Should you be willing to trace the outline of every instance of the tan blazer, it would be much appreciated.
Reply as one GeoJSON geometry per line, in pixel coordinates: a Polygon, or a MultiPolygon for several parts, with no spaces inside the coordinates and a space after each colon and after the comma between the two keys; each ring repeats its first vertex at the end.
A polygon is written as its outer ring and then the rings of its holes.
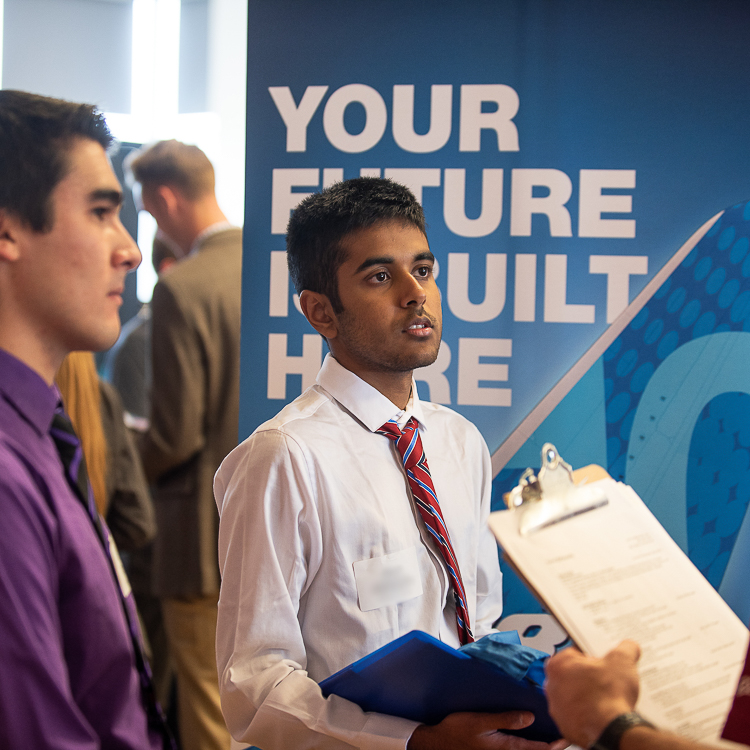
{"type": "Polygon", "coordinates": [[[212,489],[213,477],[223,459],[238,442],[241,275],[241,230],[233,227],[211,236],[192,254],[177,264],[155,287],[152,303],[152,366],[151,425],[140,446],[147,477],[153,483],[157,522],[157,534],[154,546],[154,593],[161,597],[184,598],[218,593],[220,581],[217,558],[218,516],[212,489]]]}

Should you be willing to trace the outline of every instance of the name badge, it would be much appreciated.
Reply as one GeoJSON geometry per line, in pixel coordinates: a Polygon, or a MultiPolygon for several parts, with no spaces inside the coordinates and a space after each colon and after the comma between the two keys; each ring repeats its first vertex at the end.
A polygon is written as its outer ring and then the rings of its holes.
{"type": "Polygon", "coordinates": [[[419,570],[416,546],[380,557],[363,560],[353,563],[360,610],[365,612],[396,604],[422,595],[423,591],[419,570]]]}

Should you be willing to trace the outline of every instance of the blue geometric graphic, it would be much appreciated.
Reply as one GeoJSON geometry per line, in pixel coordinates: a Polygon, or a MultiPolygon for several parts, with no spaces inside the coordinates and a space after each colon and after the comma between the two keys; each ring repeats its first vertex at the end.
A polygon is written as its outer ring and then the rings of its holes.
{"type": "Polygon", "coordinates": [[[748,254],[750,231],[750,203],[741,203],[727,210],[709,230],[678,268],[604,354],[607,427],[607,469],[614,478],[624,481],[631,428],[640,399],[651,376],[663,361],[680,346],[687,342],[710,334],[728,331],[750,331],[750,261],[748,254]]]}
{"type": "MultiPolygon", "coordinates": [[[[602,414],[606,439],[606,468],[614,478],[631,485],[700,570],[742,618],[750,611],[750,601],[741,582],[750,576],[750,555],[734,548],[743,528],[750,496],[750,252],[750,201],[727,209],[612,344],[592,370],[603,373],[603,404],[596,410],[602,392],[580,382],[532,437],[536,452],[545,435],[555,427],[555,415],[589,400],[589,412],[602,414]]],[[[540,608],[510,571],[505,571],[506,611],[538,612],[540,608]]],[[[514,459],[513,466],[500,472],[493,483],[493,509],[502,508],[502,495],[518,482],[522,463],[514,459]]],[[[525,445],[519,452],[531,467],[539,465],[525,445]]]]}
{"type": "Polygon", "coordinates": [[[715,588],[719,587],[750,499],[750,396],[745,393],[725,393],[713,399],[704,409],[693,433],[688,462],[687,487],[687,515],[688,555],[715,588]]]}

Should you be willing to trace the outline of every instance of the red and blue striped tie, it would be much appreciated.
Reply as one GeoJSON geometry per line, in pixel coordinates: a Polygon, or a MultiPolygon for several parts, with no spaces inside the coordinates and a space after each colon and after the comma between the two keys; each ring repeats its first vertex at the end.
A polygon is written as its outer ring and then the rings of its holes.
{"type": "Polygon", "coordinates": [[[458,563],[449,536],[435,491],[421,440],[416,420],[412,417],[401,431],[395,419],[391,419],[375,432],[393,440],[401,456],[411,491],[420,514],[427,528],[435,539],[443,557],[451,580],[456,608],[456,616],[459,641],[462,645],[473,642],[464,588],[458,563]]]}

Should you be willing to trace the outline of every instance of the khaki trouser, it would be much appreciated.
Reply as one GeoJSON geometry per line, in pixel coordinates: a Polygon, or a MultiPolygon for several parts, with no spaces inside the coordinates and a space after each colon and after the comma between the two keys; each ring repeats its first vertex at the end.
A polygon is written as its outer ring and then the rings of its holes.
{"type": "Polygon", "coordinates": [[[178,721],[181,747],[185,750],[229,750],[231,740],[221,712],[215,651],[218,595],[185,600],[163,599],[163,613],[168,642],[177,677],[178,721]]]}

